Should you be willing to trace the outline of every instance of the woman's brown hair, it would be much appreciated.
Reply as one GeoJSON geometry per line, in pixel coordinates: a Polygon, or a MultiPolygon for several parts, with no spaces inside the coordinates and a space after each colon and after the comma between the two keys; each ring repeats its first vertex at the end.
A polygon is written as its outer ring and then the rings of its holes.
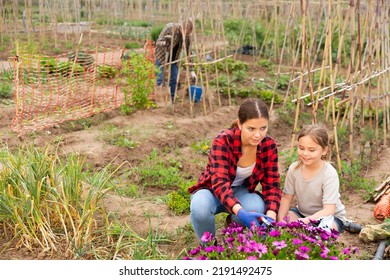
{"type": "MultiPolygon", "coordinates": [[[[238,119],[241,124],[243,124],[247,121],[251,119],[263,118],[269,120],[269,114],[267,105],[261,100],[256,98],[248,98],[241,104],[238,113],[238,119]]],[[[235,120],[231,125],[231,127],[233,127],[237,126],[237,121],[235,120]]]]}

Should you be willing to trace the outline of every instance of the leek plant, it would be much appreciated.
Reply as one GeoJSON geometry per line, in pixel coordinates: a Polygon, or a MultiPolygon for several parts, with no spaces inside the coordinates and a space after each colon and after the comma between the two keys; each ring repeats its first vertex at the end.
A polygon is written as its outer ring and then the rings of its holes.
{"type": "MultiPolygon", "coordinates": [[[[68,250],[75,252],[83,251],[83,248],[91,243],[98,233],[97,228],[97,215],[106,216],[102,201],[104,196],[112,187],[110,180],[117,169],[109,173],[106,168],[88,178],[83,171],[84,161],[81,155],[72,154],[60,159],[54,148],[48,147],[39,149],[31,145],[23,147],[13,152],[6,147],[0,149],[0,222],[5,232],[18,240],[18,245],[31,249],[38,246],[45,250],[57,250],[57,244],[65,239],[67,243],[68,250]]],[[[102,221],[108,225],[107,218],[102,221]]]]}

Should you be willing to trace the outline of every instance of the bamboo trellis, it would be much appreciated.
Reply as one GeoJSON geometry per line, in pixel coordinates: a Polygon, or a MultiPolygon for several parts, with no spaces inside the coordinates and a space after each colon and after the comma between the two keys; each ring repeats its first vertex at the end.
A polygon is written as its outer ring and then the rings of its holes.
{"type": "MultiPolygon", "coordinates": [[[[217,82],[216,89],[210,87],[211,76],[208,69],[218,62],[224,62],[244,42],[246,26],[251,28],[252,44],[260,43],[257,47],[257,55],[253,55],[253,63],[266,58],[274,63],[276,72],[272,87],[274,94],[269,110],[274,110],[274,99],[277,92],[285,96],[283,105],[292,104],[295,110],[295,116],[292,132],[290,151],[293,152],[295,137],[301,121],[302,110],[309,110],[313,122],[323,122],[329,126],[334,140],[334,152],[340,169],[339,131],[345,128],[348,132],[348,157],[351,162],[359,155],[364,155],[368,145],[371,149],[372,156],[379,152],[382,145],[387,145],[390,126],[389,66],[389,19],[390,1],[348,0],[276,0],[272,1],[228,0],[145,0],[124,1],[120,0],[82,0],[24,1],[25,5],[19,5],[17,0],[9,1],[0,0],[0,45],[6,44],[8,40],[15,41],[21,36],[39,32],[42,39],[52,38],[58,48],[58,35],[56,26],[62,22],[78,23],[85,21],[92,24],[88,34],[107,30],[113,34],[118,31],[114,28],[122,21],[146,21],[154,25],[191,18],[196,22],[192,48],[196,56],[195,64],[201,85],[205,90],[202,106],[205,114],[222,105],[219,87],[220,73],[217,69],[213,75],[217,82]],[[239,33],[233,39],[223,23],[227,20],[237,20],[243,22],[239,33]],[[288,87],[284,92],[278,92],[277,85],[282,72],[287,72],[290,76],[288,87]],[[257,25],[264,31],[261,39],[256,32],[257,25]],[[206,54],[212,54],[213,62],[206,61],[206,54]],[[368,131],[373,131],[373,137],[367,137],[368,131]],[[318,83],[314,84],[315,75],[319,76],[318,83]],[[311,100],[306,105],[302,102],[308,98],[311,100]],[[24,18],[20,18],[19,14],[25,14],[24,18]],[[323,111],[323,117],[317,113],[323,111]],[[53,31],[48,36],[47,30],[53,31]]],[[[233,94],[228,85],[228,105],[233,104],[233,94]]],[[[67,37],[70,42],[80,37],[68,33],[67,37]]],[[[232,78],[227,70],[227,81],[230,86],[232,78]]],[[[183,97],[181,106],[187,106],[183,101],[188,99],[183,97]]],[[[188,105],[192,113],[194,104],[188,105]]]]}

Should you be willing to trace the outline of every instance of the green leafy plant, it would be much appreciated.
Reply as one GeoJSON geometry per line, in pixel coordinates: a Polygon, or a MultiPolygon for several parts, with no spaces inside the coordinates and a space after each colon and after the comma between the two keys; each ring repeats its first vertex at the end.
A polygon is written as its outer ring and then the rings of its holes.
{"type": "Polygon", "coordinates": [[[262,59],[257,63],[261,66],[267,69],[271,69],[273,64],[272,63],[270,60],[266,59],[262,59]]]}
{"type": "Polygon", "coordinates": [[[124,47],[127,49],[133,49],[142,48],[142,46],[139,42],[135,42],[134,41],[126,43],[124,47]]]}
{"type": "Polygon", "coordinates": [[[259,95],[256,97],[258,97],[264,101],[265,102],[269,104],[274,96],[274,103],[278,104],[282,103],[282,97],[278,94],[273,92],[275,91],[272,90],[260,90],[257,95],[259,95]]]}
{"type": "Polygon", "coordinates": [[[0,98],[11,98],[12,96],[12,83],[8,82],[3,82],[0,86],[0,98]]]}
{"type": "Polygon", "coordinates": [[[229,73],[233,73],[236,71],[241,71],[239,70],[246,71],[247,71],[249,67],[249,65],[245,62],[239,60],[235,60],[235,59],[229,57],[224,61],[218,62],[216,63],[216,67],[221,71],[225,71],[226,73],[226,66],[229,73]]]}
{"type": "Polygon", "coordinates": [[[264,39],[265,30],[264,29],[260,22],[254,22],[249,20],[233,19],[228,19],[223,22],[226,37],[229,42],[234,45],[237,44],[247,44],[251,45],[255,44],[255,47],[259,48],[261,45],[264,39]]]}
{"type": "Polygon", "coordinates": [[[115,188],[115,192],[119,195],[121,196],[132,197],[138,197],[139,195],[139,187],[136,185],[132,184],[122,187],[118,188],[120,187],[115,188]]]}
{"type": "Polygon", "coordinates": [[[210,145],[210,141],[204,140],[203,141],[199,141],[191,144],[191,148],[195,150],[198,154],[199,153],[207,155],[209,153],[210,145]]]}
{"type": "Polygon", "coordinates": [[[126,147],[132,149],[136,147],[136,143],[132,140],[126,137],[128,136],[125,135],[119,135],[119,137],[112,143],[116,146],[122,147],[126,147]]]}
{"type": "Polygon", "coordinates": [[[155,42],[156,41],[157,41],[159,35],[163,29],[164,27],[164,25],[157,25],[159,26],[152,27],[150,30],[150,36],[151,40],[155,42]]]}
{"type": "Polygon", "coordinates": [[[243,81],[247,76],[247,70],[241,69],[239,70],[237,70],[233,71],[233,80],[236,81],[243,81]]]}
{"type": "MultiPolygon", "coordinates": [[[[218,81],[217,79],[214,79],[210,81],[210,85],[217,85],[218,83],[218,86],[223,87],[227,87],[229,84],[228,79],[226,75],[221,75],[218,77],[218,81]]],[[[231,80],[230,83],[231,85],[231,80]]]]}
{"type": "Polygon", "coordinates": [[[267,83],[264,79],[260,79],[256,81],[255,82],[254,84],[255,88],[256,88],[260,90],[267,90],[272,89],[272,86],[267,83]]]}
{"type": "Polygon", "coordinates": [[[132,133],[130,130],[118,129],[117,127],[113,126],[109,126],[107,127],[106,127],[103,133],[103,137],[105,141],[112,145],[120,147],[124,147],[132,149],[136,147],[137,143],[133,140],[131,139],[132,137],[132,133]]]}
{"type": "Polygon", "coordinates": [[[151,153],[138,168],[133,170],[135,176],[135,173],[139,179],[138,183],[146,187],[156,187],[164,189],[176,187],[183,184],[183,178],[180,173],[181,164],[178,162],[170,160],[164,160],[155,148],[151,153]]]}
{"type": "Polygon", "coordinates": [[[170,210],[179,215],[182,214],[189,213],[190,203],[190,195],[187,190],[191,186],[195,184],[195,182],[193,181],[189,181],[185,182],[181,182],[179,185],[179,189],[170,193],[166,196],[165,200],[170,210]]]}
{"type": "Polygon", "coordinates": [[[174,192],[169,193],[166,198],[166,201],[169,208],[171,210],[176,214],[183,214],[188,212],[189,210],[189,195],[186,195],[178,191],[174,191],[174,192]]]}
{"type": "Polygon", "coordinates": [[[124,77],[126,85],[123,89],[125,97],[124,99],[124,103],[122,107],[122,112],[127,113],[132,112],[133,107],[136,110],[153,107],[154,103],[149,99],[149,95],[153,92],[156,80],[156,73],[157,69],[153,63],[145,58],[143,54],[134,52],[130,52],[128,60],[124,60],[123,64],[123,68],[121,69],[121,73],[124,77]]]}
{"type": "Polygon", "coordinates": [[[117,69],[115,67],[107,65],[98,65],[97,70],[98,75],[101,79],[102,78],[110,79],[115,77],[117,73],[117,69]]]}
{"type": "Polygon", "coordinates": [[[279,76],[277,82],[277,88],[281,90],[286,90],[289,84],[290,80],[290,76],[285,74],[283,74],[279,76]]]}

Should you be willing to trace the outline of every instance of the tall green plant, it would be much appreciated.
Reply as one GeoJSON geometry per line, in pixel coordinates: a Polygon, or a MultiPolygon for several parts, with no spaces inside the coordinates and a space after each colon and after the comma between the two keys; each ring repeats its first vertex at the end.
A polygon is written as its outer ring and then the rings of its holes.
{"type": "Polygon", "coordinates": [[[105,169],[88,179],[83,172],[83,159],[78,155],[71,155],[62,159],[58,157],[55,151],[49,147],[41,149],[31,146],[25,146],[14,152],[5,147],[0,150],[0,163],[2,167],[0,175],[0,224],[5,233],[11,233],[15,238],[21,240],[17,243],[31,249],[37,244],[45,250],[57,250],[56,246],[59,240],[65,240],[69,248],[73,248],[74,252],[84,252],[96,234],[96,216],[99,211],[105,216],[102,201],[103,196],[111,187],[109,181],[113,174],[105,169]]]}
{"type": "Polygon", "coordinates": [[[141,53],[131,52],[129,55],[129,59],[125,60],[121,72],[125,79],[126,85],[123,89],[125,96],[125,102],[122,106],[122,111],[125,113],[130,113],[136,110],[153,107],[154,103],[148,98],[153,92],[156,81],[156,67],[151,61],[147,60],[145,56],[141,53]]]}

